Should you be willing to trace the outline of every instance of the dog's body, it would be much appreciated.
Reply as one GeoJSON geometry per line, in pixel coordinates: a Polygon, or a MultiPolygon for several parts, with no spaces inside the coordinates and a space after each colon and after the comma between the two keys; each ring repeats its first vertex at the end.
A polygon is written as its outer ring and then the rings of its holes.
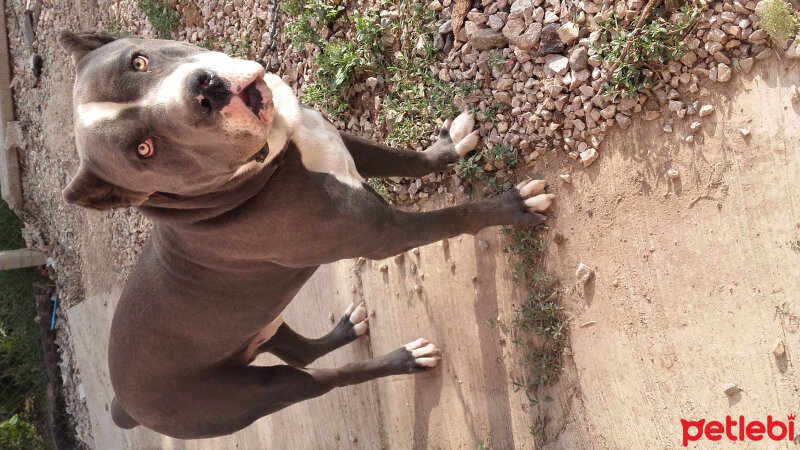
{"type": "Polygon", "coordinates": [[[130,277],[114,316],[109,349],[109,369],[116,397],[111,409],[116,424],[128,428],[141,424],[167,435],[186,439],[229,434],[272,412],[338,387],[388,375],[417,372],[437,365],[440,352],[422,338],[381,357],[328,370],[302,369],[316,358],[357,338],[367,330],[365,306],[350,305],[336,327],[322,339],[305,339],[283,323],[279,315],[320,264],[353,257],[384,258],[416,246],[494,225],[539,225],[552,197],[541,193],[544,182],[527,182],[492,200],[423,213],[406,213],[391,208],[363,182],[365,177],[418,176],[443,169],[477,145],[472,119],[465,114],[443,128],[438,142],[424,153],[392,149],[337,132],[318,112],[300,107],[288,86],[275,75],[264,75],[256,64],[230,60],[185,44],[133,39],[116,40],[102,35],[61,33],[60,42],[71,54],[77,69],[75,92],[76,136],[82,167],[64,192],[67,201],[100,209],[134,204],[156,224],[130,277]],[[257,353],[271,351],[289,365],[262,367],[250,365],[257,353]],[[101,80],[110,79],[119,86],[108,88],[101,80]]]}

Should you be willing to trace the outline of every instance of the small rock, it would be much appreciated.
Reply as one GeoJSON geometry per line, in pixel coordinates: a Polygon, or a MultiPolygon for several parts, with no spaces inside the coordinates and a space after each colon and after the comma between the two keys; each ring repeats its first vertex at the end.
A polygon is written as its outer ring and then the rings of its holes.
{"type": "Polygon", "coordinates": [[[668,133],[672,133],[673,131],[672,125],[666,124],[663,126],[663,130],[668,133]]]}
{"type": "Polygon", "coordinates": [[[680,174],[678,170],[672,168],[668,170],[667,173],[670,179],[675,180],[680,178],[680,174]]]}
{"type": "Polygon", "coordinates": [[[754,59],[752,58],[747,58],[739,60],[739,65],[741,69],[745,74],[749,73],[752,69],[754,64],[754,59]]]}
{"type": "Polygon", "coordinates": [[[502,35],[510,39],[515,38],[521,35],[526,29],[524,19],[520,17],[520,18],[511,19],[507,21],[505,25],[502,29],[502,35]]]}
{"type": "Polygon", "coordinates": [[[423,290],[421,285],[417,284],[415,284],[414,287],[414,291],[417,293],[421,293],[422,291],[423,290]]]}
{"type": "Polygon", "coordinates": [[[521,15],[525,14],[526,11],[532,11],[533,7],[531,0],[515,0],[512,4],[510,10],[510,14],[514,14],[521,15]]]}
{"type": "Polygon", "coordinates": [[[411,249],[411,253],[416,256],[418,256],[420,255],[420,251],[418,247],[417,249],[416,247],[411,249]]]}
{"type": "Polygon", "coordinates": [[[660,112],[658,111],[653,110],[649,110],[645,112],[644,119],[650,121],[658,119],[660,116],[660,112]]]}
{"type": "Polygon", "coordinates": [[[508,38],[493,30],[489,29],[478,29],[468,38],[473,48],[477,50],[486,50],[505,47],[508,43],[508,38]]]}
{"type": "Polygon", "coordinates": [[[784,343],[782,339],[777,339],[773,347],[772,353],[773,353],[775,357],[780,358],[784,357],[785,353],[785,347],[784,343]]]}
{"type": "Polygon", "coordinates": [[[615,115],[615,119],[619,124],[622,129],[626,129],[627,128],[631,125],[632,121],[632,119],[626,115],[619,113],[615,115]]]}
{"type": "Polygon", "coordinates": [[[530,50],[539,43],[542,32],[542,24],[538,22],[533,22],[524,33],[513,40],[513,43],[519,48],[523,50],[530,50]]]}
{"type": "Polygon", "coordinates": [[[793,104],[800,103],[800,88],[797,87],[799,86],[793,86],[792,89],[792,94],[791,101],[793,104]]]}
{"type": "Polygon", "coordinates": [[[746,128],[739,128],[739,130],[743,137],[748,137],[750,134],[750,130],[746,128]]]}
{"type": "Polygon", "coordinates": [[[483,250],[485,250],[489,248],[489,243],[487,240],[481,239],[478,242],[478,247],[483,250]]]}
{"type": "Polygon", "coordinates": [[[351,435],[349,437],[349,441],[354,443],[358,440],[357,439],[355,436],[351,435]]]}
{"type": "Polygon", "coordinates": [[[366,261],[367,260],[363,257],[359,257],[356,262],[356,267],[360,267],[364,265],[366,261]]]}
{"type": "Polygon", "coordinates": [[[586,69],[588,66],[588,59],[589,57],[587,48],[582,46],[577,46],[570,55],[569,60],[569,67],[574,71],[580,71],[586,69]]]}
{"type": "Polygon", "coordinates": [[[726,82],[730,80],[732,76],[732,70],[727,64],[721,63],[718,65],[717,72],[718,82],[726,82]]]}
{"type": "Polygon", "coordinates": [[[698,121],[696,121],[691,123],[690,128],[692,131],[693,132],[697,132],[701,129],[702,125],[702,123],[698,121]]]}
{"type": "Polygon", "coordinates": [[[695,143],[695,139],[694,135],[690,135],[686,137],[685,140],[688,144],[693,144],[695,143]]]}
{"type": "Polygon", "coordinates": [[[562,55],[552,54],[548,54],[545,58],[545,63],[544,72],[546,76],[562,75],[562,76],[566,74],[568,69],[569,63],[569,59],[562,55]]]}
{"type": "Polygon", "coordinates": [[[578,38],[580,30],[577,23],[570,21],[560,27],[558,31],[558,35],[561,40],[565,45],[569,45],[578,38]]]}
{"type": "Polygon", "coordinates": [[[588,266],[580,262],[578,268],[576,272],[576,279],[580,285],[584,285],[587,283],[594,273],[594,271],[588,266]]]}
{"type": "Polygon", "coordinates": [[[556,23],[551,23],[542,29],[539,52],[538,51],[539,56],[550,54],[560,53],[564,51],[565,47],[558,34],[558,30],[560,29],[560,24],[556,23]]]}
{"type": "Polygon", "coordinates": [[[726,396],[731,396],[741,391],[741,387],[740,389],[736,384],[732,383],[727,383],[724,388],[724,392],[726,396]]]}
{"type": "Polygon", "coordinates": [[[797,37],[789,48],[785,53],[785,55],[789,58],[800,59],[800,37],[797,37]]]}
{"type": "Polygon", "coordinates": [[[580,158],[584,166],[584,167],[588,167],[597,159],[599,155],[596,149],[592,148],[588,148],[588,149],[580,153],[580,158]]]}
{"type": "Polygon", "coordinates": [[[383,264],[381,266],[380,264],[379,270],[382,272],[388,272],[388,265],[384,264],[383,264]]]}
{"type": "Polygon", "coordinates": [[[568,174],[561,174],[559,177],[565,182],[569,184],[572,184],[571,175],[567,173],[568,174]]]}
{"type": "Polygon", "coordinates": [[[705,117],[710,115],[713,113],[715,109],[713,105],[704,105],[700,108],[699,112],[699,116],[701,117],[705,117]]]}

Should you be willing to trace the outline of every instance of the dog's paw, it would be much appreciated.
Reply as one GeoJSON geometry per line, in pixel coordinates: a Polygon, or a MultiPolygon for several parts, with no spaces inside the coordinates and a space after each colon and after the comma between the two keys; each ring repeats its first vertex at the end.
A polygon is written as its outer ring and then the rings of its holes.
{"type": "Polygon", "coordinates": [[[442,131],[447,130],[450,138],[452,141],[459,156],[462,157],[474,149],[477,145],[479,138],[479,130],[474,130],[475,124],[474,117],[472,113],[465,111],[454,119],[447,119],[442,131]]]}
{"type": "Polygon", "coordinates": [[[545,180],[531,180],[520,183],[514,188],[493,199],[498,205],[498,213],[507,218],[501,223],[505,225],[524,226],[536,226],[541,224],[546,220],[546,216],[539,214],[549,209],[555,199],[555,195],[542,193],[546,185],[545,180]]]}
{"type": "Polygon", "coordinates": [[[412,355],[414,364],[421,370],[432,368],[438,365],[438,364],[441,359],[441,352],[433,343],[429,343],[425,338],[420,338],[410,343],[406,344],[403,348],[412,355]]]}
{"type": "Polygon", "coordinates": [[[367,309],[364,302],[357,304],[353,302],[347,308],[344,314],[344,318],[351,324],[357,336],[361,336],[367,331],[368,327],[367,309]]]}
{"type": "Polygon", "coordinates": [[[555,197],[555,194],[541,194],[546,185],[546,180],[532,180],[519,183],[516,187],[519,192],[519,194],[528,210],[528,212],[533,213],[543,212],[550,207],[555,197]]]}

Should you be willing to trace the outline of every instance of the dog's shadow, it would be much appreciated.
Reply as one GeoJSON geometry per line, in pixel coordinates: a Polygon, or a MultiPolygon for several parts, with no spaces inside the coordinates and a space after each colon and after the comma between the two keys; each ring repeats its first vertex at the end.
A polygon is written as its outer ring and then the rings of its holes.
{"type": "Polygon", "coordinates": [[[441,373],[437,371],[432,371],[420,374],[417,374],[414,381],[415,386],[414,403],[414,423],[412,448],[429,448],[430,412],[438,406],[440,402],[443,383],[441,373]]]}

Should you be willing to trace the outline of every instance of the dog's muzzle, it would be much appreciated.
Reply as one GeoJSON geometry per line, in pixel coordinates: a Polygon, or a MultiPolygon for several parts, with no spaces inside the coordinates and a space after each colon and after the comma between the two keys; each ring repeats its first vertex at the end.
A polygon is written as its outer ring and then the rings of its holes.
{"type": "Polygon", "coordinates": [[[230,88],[230,83],[226,80],[210,71],[206,70],[199,70],[192,74],[190,85],[194,94],[199,100],[201,107],[210,113],[219,111],[230,103],[233,94],[230,88]]]}

